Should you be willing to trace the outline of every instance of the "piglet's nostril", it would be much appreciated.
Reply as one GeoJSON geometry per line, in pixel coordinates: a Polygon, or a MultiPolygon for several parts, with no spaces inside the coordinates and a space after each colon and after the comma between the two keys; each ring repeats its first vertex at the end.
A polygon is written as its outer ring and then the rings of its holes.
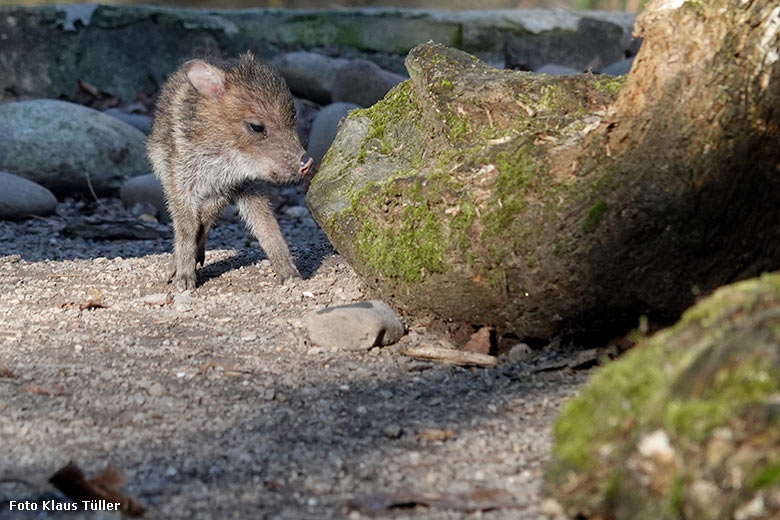
{"type": "Polygon", "coordinates": [[[313,160],[308,154],[303,154],[300,160],[300,174],[304,174],[308,173],[311,168],[313,164],[313,160]]]}

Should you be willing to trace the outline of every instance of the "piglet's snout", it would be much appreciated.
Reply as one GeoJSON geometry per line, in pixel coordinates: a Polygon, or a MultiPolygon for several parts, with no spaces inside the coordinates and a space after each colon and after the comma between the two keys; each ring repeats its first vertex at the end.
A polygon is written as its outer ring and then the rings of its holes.
{"type": "Polygon", "coordinates": [[[299,171],[302,175],[306,175],[311,169],[313,164],[313,160],[308,154],[303,154],[300,160],[300,167],[299,171]]]}

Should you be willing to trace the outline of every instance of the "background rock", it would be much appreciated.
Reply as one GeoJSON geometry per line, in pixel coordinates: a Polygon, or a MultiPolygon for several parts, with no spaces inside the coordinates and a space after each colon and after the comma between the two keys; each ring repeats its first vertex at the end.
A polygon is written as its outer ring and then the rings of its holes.
{"type": "Polygon", "coordinates": [[[110,108],[104,111],[105,114],[120,120],[136,128],[147,136],[150,133],[153,121],[152,117],[143,114],[131,113],[125,112],[117,108],[110,108]]]}
{"type": "Polygon", "coordinates": [[[333,99],[333,88],[340,67],[347,63],[347,60],[327,56],[314,52],[299,51],[279,54],[272,59],[272,63],[281,73],[294,95],[307,99],[320,104],[329,104],[333,99]]]}
{"type": "Polygon", "coordinates": [[[58,100],[44,99],[3,104],[0,107],[0,168],[39,183],[57,194],[72,194],[91,195],[90,184],[98,195],[116,191],[126,178],[148,171],[143,134],[132,126],[90,108],[58,100]]]}
{"type": "Polygon", "coordinates": [[[660,511],[668,511],[670,518],[686,517],[704,520],[726,518],[776,518],[780,513],[780,423],[778,419],[780,371],[780,274],[770,274],[722,288],[684,313],[679,323],[642,342],[626,355],[598,372],[580,394],[566,405],[556,423],[553,456],[546,478],[546,490],[560,506],[567,517],[631,519],[658,517],[660,511]]]}
{"type": "Polygon", "coordinates": [[[312,122],[320,110],[319,106],[309,101],[296,98],[294,98],[294,102],[296,111],[296,129],[301,143],[304,148],[307,148],[312,122]]]}
{"type": "Polygon", "coordinates": [[[602,73],[612,75],[624,75],[629,73],[634,60],[633,57],[613,63],[603,68],[602,73]]]}
{"type": "Polygon", "coordinates": [[[361,108],[357,104],[338,102],[329,105],[320,110],[312,122],[308,142],[307,151],[314,160],[315,164],[318,166],[334,139],[338,130],[340,121],[347,115],[350,110],[361,108]]]}
{"type": "Polygon", "coordinates": [[[383,9],[295,10],[257,9],[225,10],[192,10],[157,7],[89,6],[90,10],[74,13],[74,6],[0,7],[0,32],[4,37],[0,52],[0,93],[30,97],[75,98],[78,80],[83,80],[128,102],[140,93],[153,94],[181,59],[203,51],[235,55],[249,48],[266,60],[286,49],[314,50],[329,49],[345,57],[370,59],[386,69],[403,72],[403,57],[417,44],[430,40],[461,48],[491,62],[504,61],[503,48],[511,42],[511,51],[520,57],[533,56],[532,68],[545,63],[559,63],[583,70],[596,52],[608,63],[623,59],[622,47],[613,50],[613,35],[630,35],[633,14],[602,12],[572,13],[560,10],[525,10],[467,11],[383,9]],[[578,56],[574,63],[557,59],[570,51],[578,56]]]}
{"type": "Polygon", "coordinates": [[[624,58],[626,50],[625,32],[617,25],[608,21],[591,18],[584,18],[577,21],[570,20],[569,30],[540,32],[536,38],[528,38],[521,35],[511,34],[507,36],[504,47],[506,68],[526,70],[534,70],[546,63],[553,63],[579,70],[585,70],[597,58],[603,63],[612,63],[624,58]]]}
{"type": "Polygon", "coordinates": [[[122,186],[120,192],[120,197],[125,208],[129,210],[133,209],[137,204],[146,205],[151,204],[156,210],[155,215],[160,222],[171,222],[170,214],[168,214],[164,192],[161,184],[154,174],[146,174],[140,175],[126,181],[122,186]]]}
{"type": "Polygon", "coordinates": [[[57,202],[56,197],[45,187],[21,177],[0,171],[0,210],[0,219],[17,219],[32,215],[47,215],[53,212],[57,202]]]}
{"type": "Polygon", "coordinates": [[[338,101],[352,103],[365,107],[371,106],[385,96],[390,89],[405,79],[405,76],[385,70],[370,61],[362,60],[352,60],[339,68],[333,86],[333,100],[338,101]]]}

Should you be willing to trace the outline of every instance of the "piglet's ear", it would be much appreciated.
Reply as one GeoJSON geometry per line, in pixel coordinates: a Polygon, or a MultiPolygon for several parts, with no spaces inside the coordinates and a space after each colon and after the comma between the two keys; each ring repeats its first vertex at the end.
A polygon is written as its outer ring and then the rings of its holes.
{"type": "Polygon", "coordinates": [[[184,65],[184,70],[188,79],[193,86],[202,96],[212,99],[219,97],[224,92],[224,75],[223,71],[201,60],[189,60],[184,65]]]}

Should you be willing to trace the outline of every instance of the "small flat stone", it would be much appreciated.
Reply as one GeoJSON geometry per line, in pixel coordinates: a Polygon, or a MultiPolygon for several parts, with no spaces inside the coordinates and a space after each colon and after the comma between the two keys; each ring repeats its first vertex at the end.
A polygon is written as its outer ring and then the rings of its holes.
{"type": "Polygon", "coordinates": [[[304,319],[310,340],[315,344],[327,348],[337,348],[343,350],[367,350],[376,345],[389,345],[399,340],[405,332],[405,328],[393,310],[383,302],[378,300],[373,300],[345,305],[322,308],[308,314],[304,319]]]}

